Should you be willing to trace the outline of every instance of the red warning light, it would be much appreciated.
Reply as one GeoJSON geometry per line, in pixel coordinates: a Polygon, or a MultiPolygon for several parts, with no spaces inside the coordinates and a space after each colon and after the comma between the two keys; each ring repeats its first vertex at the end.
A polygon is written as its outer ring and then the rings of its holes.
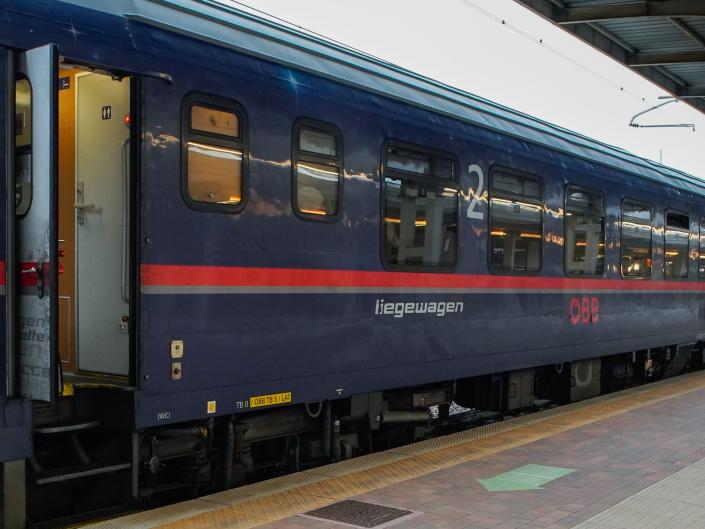
{"type": "Polygon", "coordinates": [[[131,116],[128,114],[126,114],[123,119],[124,123],[127,127],[129,127],[131,123],[131,116]]]}

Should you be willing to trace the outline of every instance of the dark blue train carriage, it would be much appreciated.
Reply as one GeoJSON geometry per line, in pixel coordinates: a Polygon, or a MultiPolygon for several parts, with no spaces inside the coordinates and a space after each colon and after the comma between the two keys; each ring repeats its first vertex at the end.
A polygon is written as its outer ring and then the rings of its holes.
{"type": "Polygon", "coordinates": [[[85,1],[0,1],[0,123],[3,275],[0,371],[0,453],[7,517],[28,515],[35,522],[102,510],[147,498],[167,501],[363,453],[424,436],[434,407],[444,423],[450,403],[505,412],[531,407],[536,397],[565,403],[702,365],[705,187],[698,179],[460,91],[344,47],[207,0],[85,1]]]}

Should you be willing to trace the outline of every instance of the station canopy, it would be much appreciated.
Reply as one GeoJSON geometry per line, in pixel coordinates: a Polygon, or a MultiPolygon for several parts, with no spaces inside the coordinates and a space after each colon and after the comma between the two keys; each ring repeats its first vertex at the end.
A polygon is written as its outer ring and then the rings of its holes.
{"type": "Polygon", "coordinates": [[[546,18],[632,69],[699,110],[705,114],[705,0],[642,0],[636,1],[609,0],[515,0],[546,18]]]}

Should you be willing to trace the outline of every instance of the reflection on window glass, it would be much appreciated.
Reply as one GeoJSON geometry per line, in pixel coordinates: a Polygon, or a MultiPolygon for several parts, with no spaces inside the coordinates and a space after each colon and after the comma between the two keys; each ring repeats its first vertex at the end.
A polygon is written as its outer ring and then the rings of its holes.
{"type": "Polygon", "coordinates": [[[297,204],[300,212],[316,215],[336,215],[338,207],[339,169],[333,166],[318,164],[311,162],[298,162],[297,167],[297,204]]]}
{"type": "Polygon", "coordinates": [[[425,176],[431,176],[437,178],[454,178],[454,161],[432,155],[399,148],[393,146],[388,148],[386,155],[386,167],[390,169],[425,176]]]}
{"type": "Polygon", "coordinates": [[[582,275],[602,275],[604,268],[605,218],[604,214],[603,197],[601,193],[590,192],[570,186],[566,193],[565,254],[565,266],[567,274],[582,275]]]}
{"type": "Polygon", "coordinates": [[[652,236],[651,211],[649,207],[625,200],[622,206],[621,255],[621,272],[623,277],[636,278],[645,278],[651,276],[652,264],[652,236]]]}
{"type": "Polygon", "coordinates": [[[541,191],[540,184],[537,180],[510,173],[506,173],[499,171],[495,171],[492,177],[492,189],[495,194],[514,195],[518,197],[523,197],[541,201],[541,191]]]}
{"type": "Polygon", "coordinates": [[[628,217],[635,220],[645,221],[646,223],[651,224],[651,211],[650,207],[638,203],[630,202],[625,200],[623,203],[623,217],[628,217]]]}
{"type": "Polygon", "coordinates": [[[190,197],[196,201],[210,203],[231,205],[240,203],[242,199],[242,168],[243,156],[240,150],[214,146],[188,141],[188,189],[190,197]]]}
{"type": "Polygon", "coordinates": [[[295,129],[298,148],[294,154],[294,168],[295,196],[294,205],[299,213],[310,219],[326,220],[326,217],[335,217],[339,211],[340,188],[342,177],[342,157],[340,156],[339,133],[331,125],[321,124],[322,129],[300,126],[295,129]]]}
{"type": "Polygon", "coordinates": [[[315,130],[304,128],[300,128],[299,145],[300,150],[315,154],[333,157],[337,156],[336,138],[331,134],[315,130]]]}
{"type": "Polygon", "coordinates": [[[204,106],[196,105],[191,106],[191,129],[195,131],[216,134],[235,138],[239,137],[239,120],[235,113],[204,106]]]}
{"type": "Polygon", "coordinates": [[[456,189],[431,184],[386,177],[385,184],[384,228],[386,262],[390,264],[399,265],[445,267],[455,266],[456,258],[457,223],[458,208],[456,189]]]}
{"type": "Polygon", "coordinates": [[[664,265],[664,279],[684,279],[688,277],[689,224],[688,216],[672,213],[666,213],[666,219],[664,265]]]}
{"type": "Polygon", "coordinates": [[[16,216],[23,216],[28,212],[32,197],[32,153],[31,149],[32,133],[32,121],[31,117],[32,107],[32,96],[30,82],[26,79],[17,79],[15,85],[15,208],[16,216]]]}
{"type": "Polygon", "coordinates": [[[490,237],[489,241],[490,265],[494,271],[537,272],[541,270],[542,252],[542,211],[540,183],[536,180],[519,175],[495,171],[492,175],[490,190],[490,237]]]}

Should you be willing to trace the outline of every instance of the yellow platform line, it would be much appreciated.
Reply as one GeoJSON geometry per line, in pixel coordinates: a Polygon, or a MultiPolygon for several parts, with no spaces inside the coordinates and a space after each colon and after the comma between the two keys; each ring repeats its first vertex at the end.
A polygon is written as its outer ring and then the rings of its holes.
{"type": "Polygon", "coordinates": [[[142,529],[249,529],[330,504],[349,497],[362,494],[460,464],[479,459],[534,442],[548,437],[691,392],[705,388],[705,372],[699,372],[531,414],[390,450],[236,489],[194,500],[201,507],[200,511],[180,517],[168,514],[176,505],[149,512],[150,523],[139,523],[143,513],[93,526],[92,529],[117,529],[138,527],[142,529]],[[160,519],[159,511],[163,511],[165,516],[160,519]]]}

